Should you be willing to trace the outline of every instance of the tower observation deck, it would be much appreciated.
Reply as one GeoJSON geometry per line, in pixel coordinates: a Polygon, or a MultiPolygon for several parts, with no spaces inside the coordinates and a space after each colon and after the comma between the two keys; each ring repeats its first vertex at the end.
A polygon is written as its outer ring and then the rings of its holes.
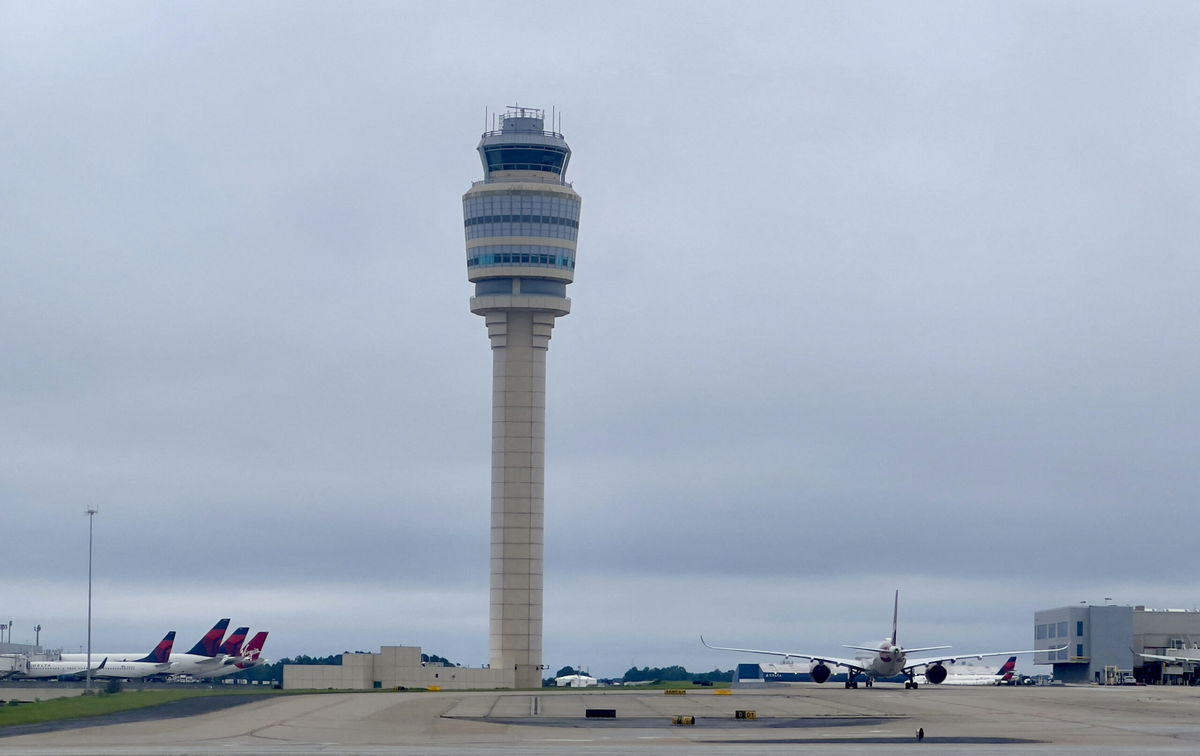
{"type": "Polygon", "coordinates": [[[478,147],[485,176],[463,195],[468,279],[476,285],[470,311],[484,317],[493,354],[490,637],[491,668],[513,671],[515,688],[541,686],[543,604],[545,383],[546,356],[555,319],[571,311],[565,288],[573,280],[581,200],[564,178],[572,152],[561,134],[546,130],[543,110],[510,107],[500,120],[501,129],[484,133],[478,147]]]}

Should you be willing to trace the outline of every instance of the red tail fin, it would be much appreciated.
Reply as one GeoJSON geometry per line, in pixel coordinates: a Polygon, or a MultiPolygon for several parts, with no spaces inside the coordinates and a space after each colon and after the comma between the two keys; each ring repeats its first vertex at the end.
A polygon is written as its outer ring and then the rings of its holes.
{"type": "Polygon", "coordinates": [[[219,647],[218,653],[233,656],[240,656],[242,653],[242,643],[245,639],[249,631],[249,627],[239,627],[232,633],[228,637],[219,647]]]}
{"type": "Polygon", "coordinates": [[[170,631],[166,635],[148,655],[135,661],[163,664],[168,662],[173,646],[176,634],[176,631],[170,631]]]}
{"type": "Polygon", "coordinates": [[[1016,656],[1009,656],[1008,661],[1004,662],[1004,665],[1000,669],[996,671],[996,674],[1007,674],[1007,676],[1012,677],[1013,671],[1016,667],[1016,656]]]}
{"type": "Polygon", "coordinates": [[[260,630],[243,648],[243,661],[236,665],[240,668],[245,669],[255,665],[259,659],[267,637],[269,632],[260,630]]]}

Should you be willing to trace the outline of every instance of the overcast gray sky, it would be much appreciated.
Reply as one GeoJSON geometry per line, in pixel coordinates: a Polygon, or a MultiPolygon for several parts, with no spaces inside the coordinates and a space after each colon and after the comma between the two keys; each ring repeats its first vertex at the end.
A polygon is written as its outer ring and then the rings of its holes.
{"type": "Polygon", "coordinates": [[[95,505],[95,644],[147,650],[169,628],[190,645],[218,616],[272,632],[268,657],[413,644],[471,666],[487,662],[490,354],[482,320],[469,312],[460,195],[482,174],[475,149],[488,110],[515,104],[558,109],[573,156],[569,178],[584,200],[572,314],[556,323],[548,365],[545,663],[618,676],[632,664],[730,668],[739,658],[699,647],[699,632],[721,643],[825,652],[887,634],[892,590],[901,588],[901,641],[982,651],[1031,645],[1033,610],[1092,600],[1196,608],[1194,510],[1200,488],[1200,215],[1200,6],[1191,2],[654,2],[622,3],[462,2],[0,2],[0,493],[4,538],[0,621],[15,620],[13,638],[75,649],[85,641],[87,505],[95,505]]]}

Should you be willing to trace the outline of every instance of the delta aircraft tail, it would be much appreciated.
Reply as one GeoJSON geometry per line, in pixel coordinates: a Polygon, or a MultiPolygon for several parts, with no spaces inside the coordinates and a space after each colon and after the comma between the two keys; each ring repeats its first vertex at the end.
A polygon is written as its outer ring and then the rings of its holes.
{"type": "Polygon", "coordinates": [[[169,662],[176,634],[176,631],[170,631],[157,645],[149,654],[139,659],[131,660],[137,662],[145,662],[157,664],[165,664],[169,662]]]}
{"type": "Polygon", "coordinates": [[[239,627],[225,639],[218,649],[218,654],[223,654],[232,657],[237,657],[242,655],[242,644],[249,632],[249,627],[239,627]]]}
{"type": "Polygon", "coordinates": [[[230,622],[230,618],[223,618],[216,623],[211,630],[207,632],[198,643],[186,653],[197,656],[214,657],[219,653],[223,638],[230,622]]]}
{"type": "Polygon", "coordinates": [[[1000,667],[996,674],[999,676],[999,682],[1006,683],[1011,682],[1014,675],[1016,664],[1016,656],[1010,656],[1006,662],[1000,667]]]}

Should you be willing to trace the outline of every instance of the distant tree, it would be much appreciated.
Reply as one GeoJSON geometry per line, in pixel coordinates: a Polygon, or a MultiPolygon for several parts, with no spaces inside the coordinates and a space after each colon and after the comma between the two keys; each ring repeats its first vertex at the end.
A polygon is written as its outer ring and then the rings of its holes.
{"type": "Polygon", "coordinates": [[[625,672],[622,681],[627,682],[649,680],[650,671],[648,667],[644,668],[640,671],[637,667],[632,667],[625,672]]]}
{"type": "Polygon", "coordinates": [[[277,683],[282,683],[283,677],[283,666],[287,664],[302,665],[326,665],[341,666],[343,657],[339,654],[322,657],[314,657],[303,654],[293,658],[284,658],[275,662],[250,668],[228,676],[233,679],[244,679],[254,681],[271,681],[277,683]]]}
{"type": "Polygon", "coordinates": [[[579,674],[573,667],[569,666],[565,666],[558,671],[555,675],[554,678],[579,674]]]}
{"type": "Polygon", "coordinates": [[[458,666],[458,665],[445,658],[435,654],[423,654],[421,656],[422,662],[427,662],[441,663],[445,666],[449,667],[458,666]]]}
{"type": "Polygon", "coordinates": [[[342,663],[342,655],[340,654],[321,657],[313,657],[303,654],[293,658],[286,658],[279,660],[278,664],[309,665],[331,665],[340,666],[342,663]]]}

